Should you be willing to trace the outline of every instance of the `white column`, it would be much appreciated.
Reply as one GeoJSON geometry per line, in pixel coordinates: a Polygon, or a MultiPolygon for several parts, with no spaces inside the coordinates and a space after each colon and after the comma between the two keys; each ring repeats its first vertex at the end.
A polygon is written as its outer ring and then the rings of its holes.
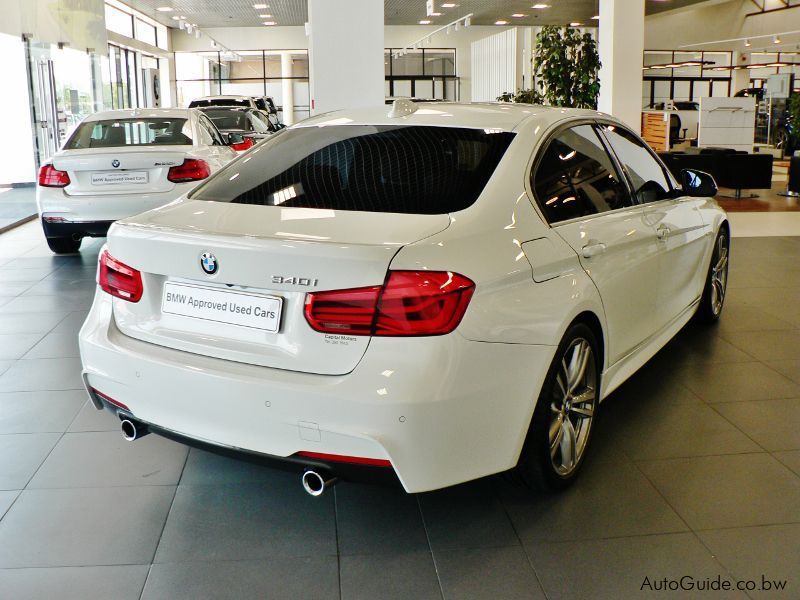
{"type": "Polygon", "coordinates": [[[281,59],[282,95],[283,114],[282,117],[284,125],[290,125],[294,123],[294,103],[293,90],[294,80],[291,78],[293,74],[292,55],[288,52],[281,52],[281,59]]]}
{"type": "Polygon", "coordinates": [[[637,132],[641,130],[641,105],[642,73],[644,42],[644,0],[602,0],[599,4],[599,54],[602,65],[599,73],[600,83],[599,110],[611,114],[624,122],[637,132]]]}
{"type": "Polygon", "coordinates": [[[308,0],[309,70],[312,115],[338,109],[382,105],[384,101],[384,2],[375,0],[308,0]]]}
{"type": "MultiPolygon", "coordinates": [[[[731,85],[731,96],[742,89],[750,87],[750,71],[746,69],[739,70],[733,70],[731,73],[732,78],[731,85]]],[[[740,65],[745,64],[750,61],[745,60],[749,55],[749,53],[740,51],[733,51],[733,57],[734,65],[740,65]]]]}

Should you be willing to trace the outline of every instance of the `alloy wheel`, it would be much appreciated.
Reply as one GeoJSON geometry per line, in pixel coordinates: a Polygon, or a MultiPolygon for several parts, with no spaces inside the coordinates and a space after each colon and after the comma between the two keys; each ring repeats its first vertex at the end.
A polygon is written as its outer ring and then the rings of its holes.
{"type": "Polygon", "coordinates": [[[726,292],[728,269],[728,239],[725,233],[721,232],[717,240],[717,244],[715,250],[715,263],[712,268],[709,284],[710,288],[711,309],[715,315],[719,315],[723,306],[726,292]]]}

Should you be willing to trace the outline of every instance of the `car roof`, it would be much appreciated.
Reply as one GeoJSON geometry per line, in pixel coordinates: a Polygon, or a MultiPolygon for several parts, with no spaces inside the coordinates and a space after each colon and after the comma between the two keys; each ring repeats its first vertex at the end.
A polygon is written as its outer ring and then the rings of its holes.
{"type": "Polygon", "coordinates": [[[413,112],[404,113],[400,116],[390,116],[395,106],[391,105],[329,112],[306,119],[293,127],[306,127],[357,124],[382,125],[419,125],[490,129],[504,131],[513,131],[527,120],[537,118],[549,122],[560,120],[566,116],[581,117],[590,117],[607,116],[596,111],[583,109],[574,109],[526,104],[496,102],[492,103],[420,102],[412,102],[405,101],[409,111],[413,108],[413,112]]]}
{"type": "Polygon", "coordinates": [[[211,95],[213,96],[208,96],[196,98],[191,101],[207,100],[218,99],[225,99],[250,100],[254,97],[253,96],[239,95],[211,95]]]}
{"type": "Polygon", "coordinates": [[[121,109],[97,112],[86,117],[83,121],[97,121],[119,119],[160,118],[179,118],[188,119],[193,109],[171,108],[139,108],[135,109],[121,109]]]}
{"type": "Polygon", "coordinates": [[[207,105],[209,106],[195,107],[195,109],[205,112],[209,110],[221,110],[243,112],[255,112],[259,111],[250,106],[245,106],[213,105],[207,105]]]}

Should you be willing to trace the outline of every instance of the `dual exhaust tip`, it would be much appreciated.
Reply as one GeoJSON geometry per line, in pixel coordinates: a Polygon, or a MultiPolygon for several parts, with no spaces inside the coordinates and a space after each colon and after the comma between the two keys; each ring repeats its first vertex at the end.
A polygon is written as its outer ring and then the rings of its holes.
{"type": "MultiPolygon", "coordinates": [[[[319,497],[336,484],[337,478],[327,473],[322,473],[308,469],[302,475],[301,480],[304,490],[310,495],[314,497],[319,497]]],[[[123,438],[127,441],[131,442],[141,438],[150,433],[147,425],[130,418],[126,418],[121,421],[120,428],[123,438]]]]}

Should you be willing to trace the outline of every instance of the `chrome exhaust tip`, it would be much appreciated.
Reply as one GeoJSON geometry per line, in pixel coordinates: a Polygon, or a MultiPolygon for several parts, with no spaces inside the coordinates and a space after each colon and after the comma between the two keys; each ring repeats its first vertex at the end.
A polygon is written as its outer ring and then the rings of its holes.
{"type": "Polygon", "coordinates": [[[129,442],[134,441],[148,434],[149,432],[147,426],[142,423],[139,423],[130,419],[122,419],[120,428],[124,439],[129,442]]]}
{"type": "Polygon", "coordinates": [[[302,476],[302,484],[305,491],[310,495],[314,497],[319,497],[329,488],[333,486],[337,481],[337,477],[330,477],[329,479],[325,479],[322,474],[312,470],[306,470],[302,476]]]}

